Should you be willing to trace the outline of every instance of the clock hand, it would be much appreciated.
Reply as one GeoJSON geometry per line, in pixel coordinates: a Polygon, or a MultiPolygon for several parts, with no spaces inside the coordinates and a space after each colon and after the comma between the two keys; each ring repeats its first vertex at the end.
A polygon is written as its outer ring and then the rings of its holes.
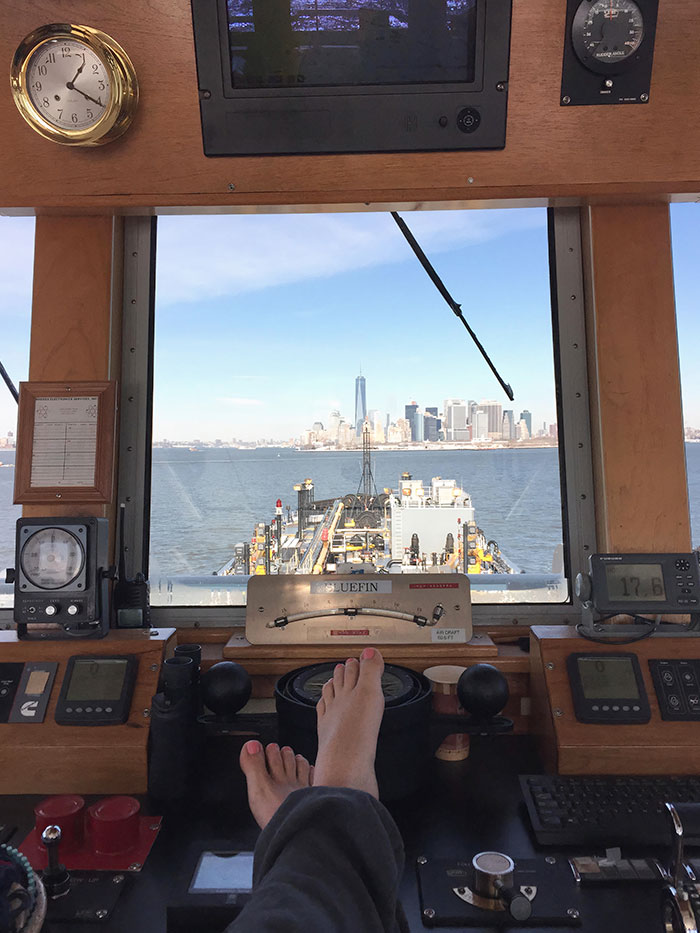
{"type": "Polygon", "coordinates": [[[81,65],[78,69],[74,77],[71,81],[67,83],[67,88],[72,90],[75,81],[85,67],[85,56],[83,53],[82,58],[83,60],[81,65]]]}
{"type": "Polygon", "coordinates": [[[101,107],[104,107],[104,104],[102,104],[101,100],[97,99],[97,100],[84,92],[80,89],[71,84],[71,89],[76,91],[81,94],[85,98],[101,107]]]}

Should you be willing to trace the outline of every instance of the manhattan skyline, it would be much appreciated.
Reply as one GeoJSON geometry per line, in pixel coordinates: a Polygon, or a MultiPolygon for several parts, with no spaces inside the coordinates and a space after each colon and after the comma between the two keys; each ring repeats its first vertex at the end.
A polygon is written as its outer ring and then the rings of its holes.
{"type": "MultiPolygon", "coordinates": [[[[413,398],[425,406],[441,406],[446,398],[492,398],[519,412],[527,407],[533,414],[533,426],[556,422],[545,210],[409,211],[403,215],[503,376],[515,388],[515,402],[509,403],[476,349],[419,266],[387,213],[179,216],[159,217],[156,307],[154,438],[293,438],[337,408],[350,420],[354,416],[353,385],[359,372],[367,377],[367,407],[397,416],[413,398]]],[[[0,216],[0,360],[16,384],[27,379],[32,282],[34,219],[0,216]]],[[[685,425],[700,428],[700,371],[694,363],[700,343],[700,263],[700,204],[674,204],[671,208],[680,353],[685,425]]],[[[0,382],[0,438],[16,430],[16,404],[0,382]]]]}

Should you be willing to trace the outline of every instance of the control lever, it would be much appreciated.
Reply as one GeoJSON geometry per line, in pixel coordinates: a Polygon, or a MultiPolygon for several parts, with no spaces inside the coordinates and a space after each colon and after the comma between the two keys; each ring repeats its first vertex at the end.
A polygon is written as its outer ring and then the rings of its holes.
{"type": "Polygon", "coordinates": [[[43,830],[41,838],[43,844],[47,851],[48,857],[48,865],[42,876],[47,895],[51,899],[55,899],[68,893],[70,889],[70,875],[65,866],[60,863],[58,850],[62,835],[60,827],[56,825],[49,825],[43,830]]]}
{"type": "Polygon", "coordinates": [[[684,860],[684,835],[693,836],[700,830],[700,804],[666,802],[665,807],[669,814],[673,833],[672,849],[663,912],[664,930],[668,933],[698,933],[700,910],[700,885],[691,881],[684,860]]]}

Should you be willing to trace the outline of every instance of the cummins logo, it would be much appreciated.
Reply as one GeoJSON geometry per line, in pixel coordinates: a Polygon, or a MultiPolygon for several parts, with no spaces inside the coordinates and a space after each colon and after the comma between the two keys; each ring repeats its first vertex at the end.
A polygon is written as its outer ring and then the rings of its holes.
{"type": "Polygon", "coordinates": [[[32,717],[36,716],[38,708],[38,701],[34,700],[23,702],[20,708],[20,712],[22,716],[28,717],[32,717]]]}

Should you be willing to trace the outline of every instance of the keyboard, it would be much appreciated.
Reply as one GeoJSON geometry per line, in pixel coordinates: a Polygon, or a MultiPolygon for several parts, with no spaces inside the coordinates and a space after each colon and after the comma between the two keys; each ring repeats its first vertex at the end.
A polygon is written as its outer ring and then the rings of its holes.
{"type": "MultiPolygon", "coordinates": [[[[670,845],[672,836],[670,816],[663,806],[665,802],[700,802],[700,777],[660,777],[521,775],[520,782],[529,817],[538,843],[549,846],[618,845],[670,845]]],[[[700,837],[689,837],[685,840],[688,845],[700,845],[700,837]]]]}

